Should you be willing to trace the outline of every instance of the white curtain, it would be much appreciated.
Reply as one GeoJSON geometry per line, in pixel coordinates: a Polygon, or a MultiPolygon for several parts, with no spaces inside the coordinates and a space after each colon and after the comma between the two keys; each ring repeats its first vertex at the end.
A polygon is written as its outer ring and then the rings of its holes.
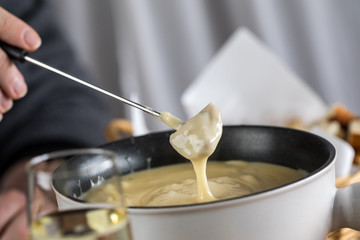
{"type": "MultiPolygon", "coordinates": [[[[320,95],[330,105],[339,101],[360,115],[360,69],[359,65],[360,61],[360,2],[356,0],[301,0],[183,0],[179,1],[159,0],[113,0],[93,1],[51,0],[57,7],[58,15],[77,47],[84,60],[93,69],[102,68],[98,75],[109,74],[102,78],[104,86],[115,86],[116,93],[128,98],[133,98],[159,111],[168,111],[181,118],[187,119],[180,103],[181,94],[196,77],[219,48],[236,29],[243,26],[251,30],[320,95]],[[98,58],[106,52],[111,56],[104,59],[98,58]],[[108,34],[99,37],[99,32],[108,34]],[[105,41],[112,44],[101,44],[105,41]]],[[[165,125],[144,114],[147,126],[151,131],[166,129],[165,125]]],[[[132,117],[129,107],[125,107],[128,119],[132,117]]],[[[119,107],[121,103],[110,103],[119,107]]]]}
{"type": "MultiPolygon", "coordinates": [[[[90,74],[93,80],[97,81],[97,85],[118,95],[119,93],[118,63],[116,53],[116,43],[115,33],[117,26],[114,25],[111,2],[108,0],[101,1],[95,0],[46,0],[53,5],[59,25],[74,48],[82,63],[90,74]]],[[[106,98],[114,117],[115,118],[123,116],[123,111],[124,105],[113,99],[106,98]]]]}

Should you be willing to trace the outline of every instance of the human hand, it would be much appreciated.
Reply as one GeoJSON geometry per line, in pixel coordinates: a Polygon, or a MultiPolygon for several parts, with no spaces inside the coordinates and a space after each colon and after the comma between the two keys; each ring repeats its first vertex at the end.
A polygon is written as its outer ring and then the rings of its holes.
{"type": "MultiPolygon", "coordinates": [[[[2,119],[4,113],[11,109],[14,100],[22,98],[27,93],[27,87],[23,77],[15,65],[8,57],[4,51],[0,49],[0,120],[2,119]]],[[[1,40],[9,44],[23,49],[30,52],[34,51],[40,47],[41,43],[41,39],[35,30],[21,20],[0,7],[0,40],[1,40]]]]}
{"type": "Polygon", "coordinates": [[[23,193],[19,191],[15,190],[11,190],[0,194],[0,239],[3,240],[24,239],[25,240],[29,239],[29,235],[27,225],[27,218],[25,205],[26,199],[23,193]]]}

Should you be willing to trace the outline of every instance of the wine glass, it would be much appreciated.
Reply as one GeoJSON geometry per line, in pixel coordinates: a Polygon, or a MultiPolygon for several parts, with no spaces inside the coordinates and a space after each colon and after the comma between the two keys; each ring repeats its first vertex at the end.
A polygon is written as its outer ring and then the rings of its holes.
{"type": "Polygon", "coordinates": [[[72,149],[48,153],[32,158],[26,167],[28,180],[28,191],[27,195],[30,235],[32,240],[53,239],[116,240],[132,240],[131,233],[121,186],[119,169],[116,165],[116,155],[110,151],[98,148],[91,148],[87,149],[72,149]],[[104,182],[109,184],[103,189],[104,182]]]}

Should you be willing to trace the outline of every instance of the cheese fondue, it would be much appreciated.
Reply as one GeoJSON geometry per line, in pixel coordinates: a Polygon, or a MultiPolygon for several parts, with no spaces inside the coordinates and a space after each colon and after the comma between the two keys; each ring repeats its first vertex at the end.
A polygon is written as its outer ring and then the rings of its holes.
{"type": "Polygon", "coordinates": [[[182,120],[176,117],[170,113],[168,112],[162,112],[160,115],[159,119],[172,128],[176,130],[180,128],[184,123],[182,120]]]}
{"type": "MultiPolygon", "coordinates": [[[[161,206],[189,204],[205,202],[242,196],[273,188],[291,182],[304,176],[303,174],[293,169],[272,164],[256,162],[247,162],[238,160],[222,162],[207,162],[208,158],[215,150],[222,134],[222,126],[221,113],[211,102],[198,114],[185,123],[168,113],[162,113],[161,118],[164,122],[178,130],[170,136],[170,143],[179,154],[190,160],[192,164],[180,164],[141,171],[124,176],[122,180],[127,206],[161,206]]],[[[119,181],[116,177],[98,186],[93,188],[83,196],[84,200],[90,201],[104,201],[102,192],[112,192],[116,195],[118,191],[114,191],[114,181],[119,181]]],[[[115,195],[112,199],[106,199],[110,202],[120,198],[115,195]]]]}
{"type": "MultiPolygon", "coordinates": [[[[171,165],[137,172],[126,175],[121,178],[127,206],[165,206],[189,204],[198,203],[197,195],[197,182],[195,174],[191,164],[183,164],[171,165]]],[[[290,168],[273,164],[258,162],[251,162],[236,160],[231,161],[211,161],[207,163],[207,174],[210,189],[216,199],[224,199],[242,196],[273,188],[301,178],[305,174],[290,168]]],[[[106,195],[101,192],[113,192],[114,196],[112,199],[105,199],[110,202],[119,200],[118,191],[113,191],[116,185],[113,181],[119,181],[119,178],[112,178],[93,188],[82,197],[87,201],[98,201],[106,195]]],[[[208,199],[209,202],[214,199],[208,199]]]]}
{"type": "Polygon", "coordinates": [[[208,157],[214,152],[222,134],[222,127],[221,112],[210,102],[202,111],[187,122],[179,127],[177,131],[170,136],[170,143],[177,152],[191,161],[195,171],[197,179],[197,202],[201,202],[215,200],[215,199],[210,190],[206,175],[206,165],[208,157]]]}

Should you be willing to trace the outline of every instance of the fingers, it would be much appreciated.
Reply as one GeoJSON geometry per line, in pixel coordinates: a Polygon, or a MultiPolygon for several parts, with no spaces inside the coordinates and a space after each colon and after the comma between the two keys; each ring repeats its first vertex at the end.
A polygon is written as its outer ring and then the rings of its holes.
{"type": "Polygon", "coordinates": [[[14,64],[6,55],[1,49],[0,51],[0,121],[2,118],[2,114],[3,114],[10,110],[13,105],[13,101],[22,98],[27,92],[27,86],[22,75],[18,70],[14,64]]]}
{"type": "Polygon", "coordinates": [[[41,40],[39,36],[36,31],[24,22],[8,12],[4,9],[0,7],[0,38],[1,40],[10,44],[29,51],[33,51],[40,47],[41,43],[41,40]]]}
{"type": "Polygon", "coordinates": [[[1,91],[0,92],[0,121],[2,118],[2,114],[6,112],[12,108],[13,103],[12,99],[11,99],[5,94],[1,91]]]}
{"type": "Polygon", "coordinates": [[[5,97],[16,100],[21,98],[25,95],[27,91],[27,87],[25,83],[24,79],[22,75],[16,67],[14,63],[8,58],[5,52],[1,50],[0,53],[0,88],[3,96],[0,100],[5,100],[0,102],[0,114],[10,109],[6,109],[9,105],[5,97]]]}
{"type": "MultiPolygon", "coordinates": [[[[0,49],[0,121],[2,118],[4,113],[10,110],[13,104],[13,100],[21,99],[26,94],[27,90],[27,86],[22,75],[16,67],[14,63],[10,60],[4,51],[0,49]]],[[[0,7],[0,40],[30,52],[35,50],[41,46],[41,40],[36,31],[24,22],[0,7]]]]}
{"type": "Polygon", "coordinates": [[[8,223],[15,217],[19,214],[19,212],[25,208],[26,199],[25,198],[24,194],[23,194],[19,191],[15,190],[11,190],[0,195],[0,232],[3,232],[8,223]]]}
{"type": "Polygon", "coordinates": [[[27,216],[25,206],[26,200],[24,194],[16,190],[12,190],[7,192],[0,195],[0,239],[2,240],[23,239],[27,240],[29,237],[27,223],[27,216]]]}
{"type": "Polygon", "coordinates": [[[27,240],[29,239],[29,236],[27,222],[27,217],[25,209],[22,209],[22,210],[13,220],[9,226],[4,232],[2,236],[0,236],[1,240],[12,240],[16,239],[27,240]]]}

